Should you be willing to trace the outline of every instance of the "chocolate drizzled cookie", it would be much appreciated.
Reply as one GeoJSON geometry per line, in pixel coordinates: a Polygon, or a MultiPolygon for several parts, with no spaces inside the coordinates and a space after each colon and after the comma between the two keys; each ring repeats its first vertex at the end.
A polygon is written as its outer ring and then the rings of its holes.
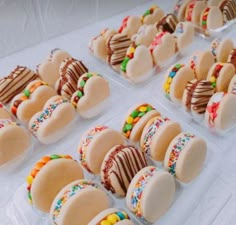
{"type": "Polygon", "coordinates": [[[226,22],[232,20],[236,18],[236,2],[233,0],[224,0],[226,1],[222,1],[222,2],[219,6],[219,7],[223,14],[224,22],[226,22]]]}
{"type": "Polygon", "coordinates": [[[168,14],[162,18],[157,24],[156,27],[159,32],[166,32],[164,31],[171,33],[173,33],[174,32],[177,25],[179,21],[178,21],[177,17],[173,14],[168,14]]]}

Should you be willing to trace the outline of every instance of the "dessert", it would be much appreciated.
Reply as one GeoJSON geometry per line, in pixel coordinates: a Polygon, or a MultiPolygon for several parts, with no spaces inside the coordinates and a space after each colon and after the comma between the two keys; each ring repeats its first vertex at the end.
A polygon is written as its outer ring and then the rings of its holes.
{"type": "Polygon", "coordinates": [[[27,186],[28,198],[29,202],[35,207],[40,210],[46,213],[49,213],[51,205],[54,199],[60,190],[65,186],[73,181],[79,179],[83,179],[83,173],[82,169],[78,163],[69,155],[64,155],[54,154],[52,155],[44,156],[36,163],[26,179],[28,187],[27,186]]]}
{"type": "Polygon", "coordinates": [[[53,202],[51,206],[50,213],[50,219],[52,224],[59,225],[86,225],[98,214],[102,211],[110,207],[109,199],[106,193],[99,188],[97,184],[91,181],[85,180],[78,180],[71,183],[66,186],[58,193],[53,202]]]}
{"type": "Polygon", "coordinates": [[[81,139],[77,150],[80,158],[80,162],[81,164],[88,172],[96,174],[100,174],[101,170],[101,166],[104,158],[107,152],[113,147],[117,145],[122,144],[124,143],[124,139],[120,133],[112,129],[105,126],[96,126],[86,131],[88,132],[85,132],[81,139]]]}
{"type": "Polygon", "coordinates": [[[46,144],[54,143],[60,139],[66,134],[68,125],[75,119],[76,113],[74,108],[72,104],[66,99],[61,96],[55,96],[51,98],[45,103],[43,110],[37,113],[31,118],[29,122],[28,127],[32,134],[37,137],[38,140],[43,143],[46,144]]]}
{"type": "Polygon", "coordinates": [[[118,196],[124,197],[125,196],[130,183],[133,178],[136,174],[138,172],[143,168],[147,166],[147,164],[144,153],[139,150],[131,145],[117,145],[112,148],[106,155],[103,161],[101,168],[101,181],[104,187],[109,191],[118,196]]]}
{"type": "Polygon", "coordinates": [[[233,64],[236,70],[236,48],[233,48],[229,54],[227,62],[233,64]]]}
{"type": "Polygon", "coordinates": [[[130,184],[126,197],[126,204],[129,209],[139,218],[148,222],[153,223],[161,217],[170,207],[174,199],[175,193],[175,183],[174,179],[171,175],[164,171],[162,171],[157,168],[153,166],[149,166],[144,168],[136,174],[130,184]]]}
{"type": "Polygon", "coordinates": [[[151,72],[153,68],[153,63],[152,56],[149,50],[146,46],[140,45],[137,46],[134,42],[128,49],[125,57],[122,63],[121,64],[121,68],[120,68],[123,75],[135,83],[137,83],[141,82],[145,80],[149,77],[151,76],[151,72]]]}
{"type": "Polygon", "coordinates": [[[88,70],[84,64],[80,61],[73,58],[66,58],[61,64],[59,68],[59,70],[60,78],[56,81],[55,88],[57,91],[58,95],[61,95],[69,99],[70,99],[72,95],[76,90],[77,88],[77,84],[80,77],[81,76],[85,73],[89,71],[88,70]]]}
{"type": "Polygon", "coordinates": [[[164,11],[160,8],[157,6],[155,5],[153,6],[149,9],[142,15],[141,20],[142,23],[147,25],[154,24],[160,21],[160,20],[164,15],[164,11]]]}
{"type": "Polygon", "coordinates": [[[177,18],[174,14],[168,13],[170,14],[168,14],[161,18],[161,19],[156,25],[157,30],[160,32],[166,32],[173,33],[175,30],[176,26],[178,23],[179,22],[177,18]]]}
{"type": "Polygon", "coordinates": [[[236,18],[236,4],[235,0],[222,0],[220,4],[218,6],[222,12],[224,21],[225,22],[232,20],[236,18]]]}
{"type": "Polygon", "coordinates": [[[36,80],[34,81],[33,81],[28,84],[23,92],[15,96],[12,100],[10,106],[11,111],[13,115],[17,117],[20,121],[24,123],[28,123],[32,116],[36,113],[42,110],[44,105],[49,98],[56,95],[56,91],[45,82],[41,80],[36,80]]]}
{"type": "Polygon", "coordinates": [[[101,75],[94,73],[86,73],[79,77],[77,86],[77,90],[74,93],[71,98],[71,102],[77,110],[80,115],[84,118],[92,118],[98,115],[103,111],[105,110],[106,104],[108,99],[110,95],[110,90],[108,81],[104,79],[101,75]]]}
{"type": "Polygon", "coordinates": [[[136,105],[129,110],[125,118],[125,120],[122,127],[122,134],[128,139],[129,139],[134,142],[139,142],[143,130],[146,124],[149,120],[155,116],[159,116],[160,114],[153,106],[147,103],[143,103],[143,104],[136,105]]]}
{"type": "Polygon", "coordinates": [[[207,0],[208,7],[209,6],[218,6],[222,0],[207,0]]]}
{"type": "Polygon", "coordinates": [[[164,166],[167,171],[174,176],[180,181],[186,183],[190,182],[199,175],[203,167],[206,156],[207,149],[207,145],[205,141],[201,138],[189,133],[182,132],[173,139],[168,148],[166,153],[164,162],[164,166]]]}
{"type": "Polygon", "coordinates": [[[181,127],[179,123],[172,121],[168,118],[159,116],[156,116],[149,120],[149,121],[144,128],[142,134],[140,141],[140,145],[143,152],[144,152],[153,159],[159,161],[163,161],[165,156],[166,151],[170,143],[174,137],[178,135],[181,131],[181,127]]]}
{"type": "Polygon", "coordinates": [[[235,74],[235,69],[233,65],[229,63],[217,63],[213,64],[208,73],[207,78],[211,83],[216,92],[222,92],[220,91],[226,92],[228,88],[229,84],[231,80],[235,74]]]}
{"type": "Polygon", "coordinates": [[[17,66],[10,74],[10,75],[0,79],[0,101],[4,104],[8,103],[12,100],[14,96],[18,94],[22,91],[23,91],[26,86],[32,81],[38,78],[37,74],[35,74],[35,72],[28,68],[23,66],[17,66]]]}
{"type": "Polygon", "coordinates": [[[11,115],[3,104],[0,102],[0,119],[11,119],[11,115]]]}
{"type": "Polygon", "coordinates": [[[184,20],[186,8],[189,3],[192,0],[177,0],[175,5],[174,8],[173,12],[177,17],[179,21],[183,21],[184,20]]]}
{"type": "Polygon", "coordinates": [[[163,85],[163,89],[165,93],[166,97],[172,101],[177,103],[182,101],[183,94],[185,86],[186,86],[187,82],[194,79],[194,74],[193,70],[189,67],[183,64],[175,64],[169,68],[165,76],[164,84],[163,85]]]}
{"type": "Polygon", "coordinates": [[[56,82],[59,78],[59,70],[60,66],[64,59],[69,58],[71,58],[70,54],[60,49],[57,48],[52,50],[48,56],[42,63],[37,66],[37,70],[36,70],[40,78],[46,82],[51,86],[54,86],[56,82]]]}
{"type": "Polygon", "coordinates": [[[228,92],[231,93],[232,93],[236,94],[236,74],[231,80],[231,81],[228,88],[228,92]]]}

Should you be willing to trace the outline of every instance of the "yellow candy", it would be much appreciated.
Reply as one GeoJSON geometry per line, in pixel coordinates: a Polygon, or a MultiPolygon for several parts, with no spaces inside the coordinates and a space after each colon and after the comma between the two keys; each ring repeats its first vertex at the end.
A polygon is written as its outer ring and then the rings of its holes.
{"type": "Polygon", "coordinates": [[[107,217],[107,219],[111,224],[115,224],[118,220],[117,221],[117,216],[114,214],[110,215],[107,217]]]}
{"type": "Polygon", "coordinates": [[[101,223],[101,225],[113,225],[107,220],[103,220],[101,223]]]}
{"type": "Polygon", "coordinates": [[[28,184],[32,184],[33,183],[33,179],[35,179],[31,176],[28,176],[26,179],[26,180],[28,184]]]}
{"type": "Polygon", "coordinates": [[[122,212],[125,216],[126,220],[127,219],[129,218],[127,213],[126,212],[122,212]]]}
{"type": "Polygon", "coordinates": [[[170,76],[167,81],[167,83],[171,84],[172,80],[172,78],[170,76]]]}
{"type": "Polygon", "coordinates": [[[133,46],[132,48],[131,46],[130,53],[134,53],[135,50],[133,46]]]}
{"type": "Polygon", "coordinates": [[[216,79],[213,75],[210,79],[211,84],[212,83],[216,82],[216,79]]]}
{"type": "Polygon", "coordinates": [[[169,88],[171,86],[167,83],[165,83],[164,85],[164,89],[166,92],[169,88]]]}
{"type": "Polygon", "coordinates": [[[130,116],[129,116],[126,121],[128,124],[132,124],[134,119],[130,116]]]}
{"type": "Polygon", "coordinates": [[[140,112],[146,112],[147,111],[147,107],[145,106],[141,106],[139,109],[140,112]]]}

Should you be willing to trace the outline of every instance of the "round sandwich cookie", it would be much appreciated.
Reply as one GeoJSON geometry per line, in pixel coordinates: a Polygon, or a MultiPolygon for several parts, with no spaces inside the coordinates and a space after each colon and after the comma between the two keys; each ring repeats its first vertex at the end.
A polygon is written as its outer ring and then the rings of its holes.
{"type": "Polygon", "coordinates": [[[228,93],[232,93],[236,94],[236,74],[231,80],[231,81],[228,88],[228,93]]]}
{"type": "Polygon", "coordinates": [[[224,21],[226,23],[231,20],[235,19],[236,17],[236,4],[235,0],[222,0],[220,4],[218,6],[222,12],[224,21]]]}
{"type": "Polygon", "coordinates": [[[164,12],[161,8],[156,5],[154,5],[149,9],[142,15],[141,20],[142,24],[151,25],[149,24],[154,24],[160,21],[160,19],[164,16],[164,12]]]}
{"type": "Polygon", "coordinates": [[[235,111],[236,105],[236,95],[232,93],[231,93],[218,92],[213,95],[208,104],[207,109],[205,115],[205,122],[208,127],[211,128],[218,130],[218,131],[230,129],[231,128],[235,125],[236,121],[235,111]]]}
{"type": "Polygon", "coordinates": [[[131,220],[126,212],[122,210],[114,208],[110,208],[105,210],[100,213],[87,224],[90,225],[135,225],[131,220]]]}
{"type": "Polygon", "coordinates": [[[127,78],[135,83],[143,82],[151,76],[151,72],[153,68],[153,63],[152,56],[149,50],[146,46],[140,45],[137,46],[135,43],[132,43],[130,47],[127,50],[126,56],[121,64],[121,73],[127,78]]]}
{"type": "Polygon", "coordinates": [[[211,82],[206,80],[197,80],[195,79],[188,82],[185,88],[182,101],[182,105],[184,106],[185,110],[192,113],[192,115],[202,117],[202,115],[204,115],[208,103],[215,91],[213,87],[211,82]]]}
{"type": "Polygon", "coordinates": [[[27,188],[28,198],[29,202],[36,208],[46,213],[49,213],[51,205],[54,199],[60,190],[65,186],[73,181],[80,179],[83,179],[83,171],[79,164],[69,155],[65,155],[53,154],[54,155],[44,156],[36,163],[26,179],[28,184],[27,188]]]}
{"type": "Polygon", "coordinates": [[[222,26],[223,26],[223,16],[221,11],[218,7],[214,6],[210,6],[212,7],[208,7],[204,9],[200,17],[200,25],[203,30],[210,29],[216,29],[222,26]]]}
{"type": "Polygon", "coordinates": [[[132,181],[128,189],[126,197],[126,204],[129,210],[130,210],[139,218],[143,221],[143,220],[148,222],[153,223],[161,217],[170,208],[175,196],[175,183],[174,178],[170,174],[165,171],[161,171],[156,167],[152,166],[148,166],[139,171],[135,176],[132,181]]]}
{"type": "Polygon", "coordinates": [[[14,97],[16,95],[22,92],[27,85],[32,81],[38,79],[38,75],[35,72],[28,68],[24,66],[17,66],[9,75],[5,77],[0,79],[0,101],[4,104],[6,104],[10,102],[14,97]]]}
{"type": "Polygon", "coordinates": [[[118,196],[123,197],[125,196],[130,183],[134,176],[143,168],[147,166],[147,162],[144,153],[139,150],[131,145],[117,145],[110,150],[106,155],[103,161],[101,168],[101,180],[104,187],[109,191],[118,196]]]}
{"type": "Polygon", "coordinates": [[[194,71],[196,79],[201,80],[202,80],[206,79],[207,75],[208,72],[211,67],[214,63],[215,61],[214,57],[210,51],[203,51],[201,52],[195,52],[191,57],[189,63],[192,70],[194,71]]]}
{"type": "Polygon", "coordinates": [[[20,121],[24,123],[28,123],[32,116],[36,113],[42,110],[44,105],[48,99],[56,95],[56,93],[54,89],[45,82],[41,80],[36,80],[29,83],[23,92],[23,93],[16,95],[12,100],[10,106],[11,111],[13,115],[17,117],[20,121]]]}
{"type": "Polygon", "coordinates": [[[42,63],[38,65],[36,69],[37,73],[41,79],[48,83],[50,86],[54,86],[56,82],[59,78],[59,69],[62,62],[67,58],[71,58],[70,54],[60,49],[56,48],[51,51],[49,55],[42,63]]]}
{"type": "Polygon", "coordinates": [[[207,5],[210,6],[218,6],[222,0],[207,0],[207,5]]]}
{"type": "Polygon", "coordinates": [[[179,123],[170,120],[169,118],[165,117],[158,116],[149,120],[149,121],[144,128],[142,134],[140,141],[140,145],[143,152],[144,152],[153,159],[157,161],[163,161],[165,156],[166,150],[168,147],[173,138],[178,135],[181,131],[181,127],[179,123]]]}
{"type": "Polygon", "coordinates": [[[187,7],[191,0],[177,0],[175,4],[173,12],[177,17],[179,21],[183,21],[185,16],[185,12],[187,7]]]}
{"type": "Polygon", "coordinates": [[[184,65],[185,64],[175,64],[169,68],[165,76],[163,87],[164,92],[166,97],[172,101],[178,103],[182,101],[183,94],[185,86],[186,86],[187,82],[194,79],[194,74],[193,70],[189,67],[184,65]]]}
{"type": "Polygon", "coordinates": [[[99,35],[95,37],[90,40],[88,45],[90,53],[95,56],[99,59],[103,61],[107,61],[106,60],[108,54],[106,46],[106,42],[109,37],[114,34],[117,33],[115,30],[106,28],[107,29],[102,30],[99,35]]]}
{"type": "Polygon", "coordinates": [[[75,109],[71,103],[66,99],[61,96],[55,96],[51,98],[45,103],[43,110],[37,113],[31,118],[29,122],[28,127],[31,132],[41,143],[48,144],[53,143],[57,141],[62,138],[65,134],[66,129],[65,128],[75,119],[76,115],[75,109]]]}
{"type": "Polygon", "coordinates": [[[60,78],[56,81],[55,88],[57,91],[58,95],[60,95],[70,99],[72,95],[76,90],[77,88],[77,84],[79,79],[83,74],[88,72],[88,70],[86,66],[80,61],[73,58],[66,58],[61,64],[59,70],[60,78]]]}
{"type": "Polygon", "coordinates": [[[168,148],[165,157],[164,163],[164,167],[168,172],[174,176],[180,181],[184,183],[188,183],[190,182],[199,175],[203,167],[205,161],[207,150],[207,145],[205,141],[201,138],[189,133],[182,132],[173,139],[168,148]]]}
{"type": "Polygon", "coordinates": [[[130,38],[131,38],[133,34],[137,33],[138,30],[142,24],[141,19],[139,17],[135,16],[128,16],[123,19],[122,24],[118,30],[118,33],[125,35],[126,35],[130,38]]]}
{"type": "Polygon", "coordinates": [[[19,126],[12,120],[8,118],[9,119],[4,118],[6,119],[0,119],[0,166],[1,166],[10,161],[13,160],[22,155],[29,149],[31,145],[31,141],[30,136],[26,131],[26,130],[19,126]]]}
{"type": "Polygon", "coordinates": [[[104,79],[101,75],[100,75],[96,73],[90,72],[84,74],[79,78],[77,86],[77,91],[73,94],[71,98],[71,102],[77,110],[81,117],[86,118],[92,118],[98,115],[105,110],[107,101],[110,95],[110,89],[108,81],[104,79]]]}
{"type": "Polygon", "coordinates": [[[130,38],[127,35],[118,33],[118,34],[111,35],[108,39],[106,43],[106,46],[108,50],[108,54],[106,62],[112,67],[115,71],[120,72],[120,66],[123,61],[123,60],[125,57],[127,50],[131,44],[132,42],[130,38]]]}
{"type": "Polygon", "coordinates": [[[132,41],[135,42],[136,45],[143,45],[147,47],[149,47],[149,46],[157,33],[157,30],[155,26],[153,25],[145,25],[145,24],[141,26],[136,34],[134,34],[131,38],[132,41]]]}
{"type": "Polygon", "coordinates": [[[229,56],[234,46],[233,41],[230,39],[224,39],[222,40],[218,39],[214,39],[211,44],[211,51],[213,55],[215,58],[215,62],[221,62],[223,63],[227,62],[229,56]]]}
{"type": "Polygon", "coordinates": [[[226,92],[227,90],[231,80],[235,74],[235,69],[233,65],[229,63],[216,63],[214,64],[213,64],[208,73],[207,78],[212,84],[213,88],[215,88],[215,92],[222,92],[220,91],[226,92]]]}
{"type": "Polygon", "coordinates": [[[172,57],[175,55],[176,51],[176,42],[174,36],[168,32],[160,32],[155,36],[149,48],[150,51],[152,55],[154,64],[160,66],[161,66],[172,57]]]}
{"type": "Polygon", "coordinates": [[[161,18],[161,19],[156,25],[157,30],[160,32],[167,32],[172,33],[174,32],[176,27],[178,23],[179,22],[177,18],[174,14],[170,13],[168,14],[161,18]]]}
{"type": "Polygon", "coordinates": [[[233,48],[229,54],[227,62],[233,64],[236,70],[236,48],[233,48]]]}
{"type": "Polygon", "coordinates": [[[185,20],[193,23],[196,25],[199,25],[200,19],[201,14],[203,10],[207,7],[206,3],[203,1],[193,1],[189,2],[186,8],[185,15],[185,20]]]}
{"type": "Polygon", "coordinates": [[[125,118],[122,129],[122,134],[128,139],[134,142],[139,142],[143,130],[147,122],[152,118],[156,116],[159,116],[160,114],[152,105],[147,103],[143,103],[143,104],[136,105],[129,110],[125,118]]]}
{"type": "Polygon", "coordinates": [[[173,34],[176,39],[176,42],[178,51],[180,51],[188,46],[193,42],[194,36],[194,28],[192,24],[188,22],[179,22],[176,27],[175,32],[173,34]]]}
{"type": "Polygon", "coordinates": [[[3,104],[0,102],[0,119],[11,119],[12,118],[11,115],[3,104]]]}
{"type": "Polygon", "coordinates": [[[95,126],[87,131],[83,136],[80,141],[78,148],[78,152],[80,157],[80,162],[83,167],[89,172],[95,174],[100,174],[101,170],[101,166],[105,156],[108,151],[115,146],[124,143],[124,139],[123,137],[119,132],[107,127],[108,126],[95,126]]]}
{"type": "Polygon", "coordinates": [[[110,200],[106,193],[100,189],[98,185],[92,181],[84,180],[78,180],[71,183],[66,186],[58,193],[53,202],[51,206],[50,213],[50,219],[53,225],[86,225],[98,214],[104,210],[110,208],[110,200]]]}

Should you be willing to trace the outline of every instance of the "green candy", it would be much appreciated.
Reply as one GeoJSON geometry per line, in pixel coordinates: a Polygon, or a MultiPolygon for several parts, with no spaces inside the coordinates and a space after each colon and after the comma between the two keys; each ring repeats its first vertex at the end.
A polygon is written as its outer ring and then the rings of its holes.
{"type": "Polygon", "coordinates": [[[80,87],[84,87],[86,82],[83,80],[80,82],[80,87]]]}
{"type": "Polygon", "coordinates": [[[32,199],[32,197],[30,192],[28,192],[28,197],[31,201],[32,199]]]}
{"type": "Polygon", "coordinates": [[[91,73],[88,73],[87,76],[87,78],[89,78],[93,76],[91,73]]]}
{"type": "Polygon", "coordinates": [[[52,160],[62,158],[58,155],[54,154],[55,155],[51,155],[50,157],[52,160]]]}
{"type": "Polygon", "coordinates": [[[138,116],[139,112],[140,111],[134,110],[131,114],[132,117],[135,118],[138,116]]]}
{"type": "Polygon", "coordinates": [[[145,17],[146,16],[151,14],[151,11],[149,10],[147,10],[144,14],[143,16],[145,17]]]}
{"type": "Polygon", "coordinates": [[[181,64],[176,64],[175,68],[176,67],[178,70],[181,66],[181,64]]]}
{"type": "Polygon", "coordinates": [[[141,112],[137,115],[140,117],[144,116],[146,113],[147,112],[141,112]]]}
{"type": "Polygon", "coordinates": [[[206,21],[202,21],[202,25],[206,25],[208,23],[206,21]]]}
{"type": "Polygon", "coordinates": [[[125,124],[125,128],[124,126],[125,131],[124,132],[131,130],[133,127],[133,125],[131,124],[125,124]]]}
{"type": "Polygon", "coordinates": [[[154,109],[150,106],[147,106],[147,112],[152,111],[154,109]]]}
{"type": "Polygon", "coordinates": [[[84,94],[80,91],[78,91],[77,94],[77,96],[81,98],[83,95],[84,94]]]}
{"type": "Polygon", "coordinates": [[[121,70],[124,72],[126,72],[127,63],[128,63],[130,59],[127,57],[126,56],[121,64],[121,70]]]}
{"type": "Polygon", "coordinates": [[[24,91],[24,95],[27,97],[31,96],[30,95],[30,91],[26,89],[24,91]]]}
{"type": "Polygon", "coordinates": [[[216,86],[216,82],[214,82],[213,84],[212,82],[212,87],[215,88],[216,86]]]}

